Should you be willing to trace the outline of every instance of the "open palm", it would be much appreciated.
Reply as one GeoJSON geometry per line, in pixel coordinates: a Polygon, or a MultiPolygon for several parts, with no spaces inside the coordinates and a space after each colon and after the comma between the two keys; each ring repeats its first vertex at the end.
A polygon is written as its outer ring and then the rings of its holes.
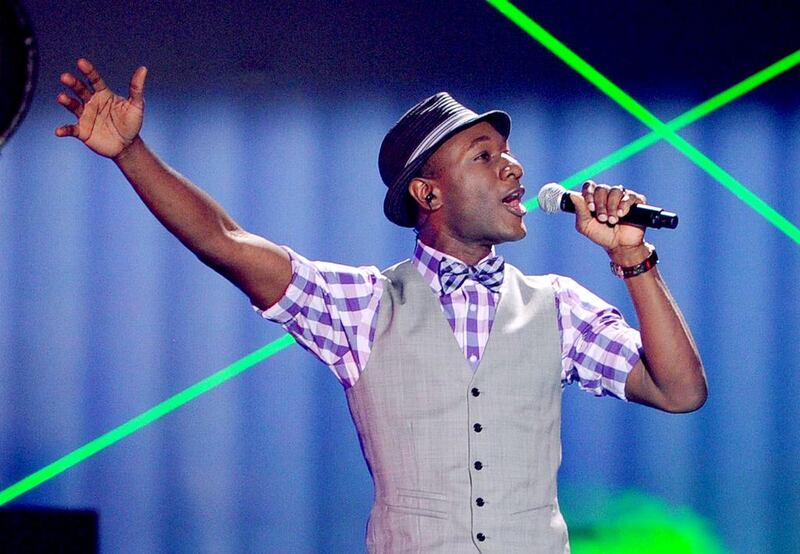
{"type": "Polygon", "coordinates": [[[79,59],[76,66],[90,83],[89,87],[80,79],[69,73],[62,74],[61,82],[73,92],[76,98],[62,92],[57,97],[58,102],[78,117],[78,121],[74,124],[61,126],[54,131],[58,137],[77,137],[93,151],[103,156],[111,158],[118,156],[137,136],[142,126],[144,111],[143,89],[147,70],[140,66],[134,73],[131,79],[128,99],[115,95],[107,86],[91,62],[85,59],[79,59]]]}

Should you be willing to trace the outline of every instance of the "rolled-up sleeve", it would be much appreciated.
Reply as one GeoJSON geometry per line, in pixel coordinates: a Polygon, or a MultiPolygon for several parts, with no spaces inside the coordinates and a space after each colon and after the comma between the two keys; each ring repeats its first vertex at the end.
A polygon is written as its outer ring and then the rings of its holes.
{"type": "Polygon", "coordinates": [[[292,268],[292,278],[284,294],[277,303],[265,310],[252,306],[263,318],[279,323],[296,339],[298,343],[330,368],[344,386],[353,386],[366,363],[374,336],[374,322],[383,288],[379,270],[375,266],[355,267],[327,262],[311,261],[283,245],[291,260],[292,268]]]}
{"type": "Polygon", "coordinates": [[[617,309],[571,279],[563,276],[550,275],[555,295],[559,328],[562,340],[562,385],[577,382],[580,388],[598,396],[609,395],[625,400],[625,382],[629,373],[642,357],[642,343],[639,331],[629,326],[617,309]]]}

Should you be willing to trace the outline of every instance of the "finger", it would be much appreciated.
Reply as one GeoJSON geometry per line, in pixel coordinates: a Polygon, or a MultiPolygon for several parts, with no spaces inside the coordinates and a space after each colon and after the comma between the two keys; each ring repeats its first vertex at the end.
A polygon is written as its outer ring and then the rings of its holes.
{"type": "Polygon", "coordinates": [[[129,87],[129,99],[132,105],[143,108],[144,104],[144,86],[147,73],[147,68],[141,65],[134,73],[131,79],[129,87]]]}
{"type": "Polygon", "coordinates": [[[80,117],[83,112],[83,104],[76,99],[73,98],[62,92],[57,97],[57,102],[63,106],[68,110],[80,118],[80,117]]]}
{"type": "Polygon", "coordinates": [[[78,130],[76,125],[65,125],[55,129],[55,135],[59,137],[78,137],[78,130]]]}
{"type": "Polygon", "coordinates": [[[620,215],[618,212],[620,203],[625,193],[624,187],[617,185],[609,188],[606,201],[606,208],[608,215],[608,223],[611,225],[615,225],[618,221],[620,215]]]}
{"type": "Polygon", "coordinates": [[[642,195],[633,191],[625,190],[623,195],[617,208],[617,214],[620,218],[626,216],[634,204],[642,204],[646,202],[646,198],[642,195]]]}
{"type": "Polygon", "coordinates": [[[82,81],[70,73],[63,73],[60,78],[61,83],[68,87],[84,102],[88,102],[91,98],[92,93],[91,92],[82,81]]]}
{"type": "Polygon", "coordinates": [[[91,84],[95,92],[99,92],[108,88],[99,73],[96,69],[93,64],[84,58],[78,59],[77,66],[87,78],[91,84]]]}
{"type": "Polygon", "coordinates": [[[608,185],[601,184],[595,186],[594,193],[595,217],[601,222],[608,222],[607,200],[609,189],[608,185]]]}
{"type": "Polygon", "coordinates": [[[582,190],[582,196],[587,206],[588,210],[593,212],[595,210],[594,197],[594,192],[596,185],[593,180],[588,180],[583,183],[582,190]]]}

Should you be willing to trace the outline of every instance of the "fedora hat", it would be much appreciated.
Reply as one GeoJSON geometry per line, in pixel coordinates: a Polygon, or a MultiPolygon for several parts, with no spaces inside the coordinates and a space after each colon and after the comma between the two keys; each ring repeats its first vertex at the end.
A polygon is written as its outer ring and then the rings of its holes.
{"type": "Polygon", "coordinates": [[[381,178],[388,188],[384,201],[384,213],[388,219],[399,226],[414,227],[416,223],[417,205],[408,192],[408,184],[418,174],[425,163],[441,145],[458,132],[483,121],[489,122],[505,139],[510,134],[511,120],[507,113],[497,110],[477,114],[456,101],[446,92],[440,92],[420,102],[407,111],[386,134],[381,145],[378,162],[381,178]]]}

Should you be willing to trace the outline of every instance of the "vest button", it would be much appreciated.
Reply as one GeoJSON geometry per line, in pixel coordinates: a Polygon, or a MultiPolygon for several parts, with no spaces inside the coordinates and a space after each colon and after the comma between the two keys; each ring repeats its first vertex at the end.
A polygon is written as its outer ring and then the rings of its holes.
{"type": "Polygon", "coordinates": [[[476,500],[476,503],[478,507],[483,506],[485,503],[484,499],[482,497],[478,497],[476,500]]]}
{"type": "Polygon", "coordinates": [[[483,466],[482,462],[478,461],[474,462],[474,468],[477,470],[481,470],[483,466]]]}
{"type": "Polygon", "coordinates": [[[486,540],[486,536],[482,533],[477,533],[476,537],[478,541],[482,542],[486,540]]]}
{"type": "Polygon", "coordinates": [[[480,432],[483,430],[482,425],[479,423],[475,423],[473,427],[474,431],[479,433],[480,432]]]}
{"type": "Polygon", "coordinates": [[[471,390],[471,394],[475,397],[478,397],[480,394],[480,390],[477,388],[473,387],[471,390]]]}

